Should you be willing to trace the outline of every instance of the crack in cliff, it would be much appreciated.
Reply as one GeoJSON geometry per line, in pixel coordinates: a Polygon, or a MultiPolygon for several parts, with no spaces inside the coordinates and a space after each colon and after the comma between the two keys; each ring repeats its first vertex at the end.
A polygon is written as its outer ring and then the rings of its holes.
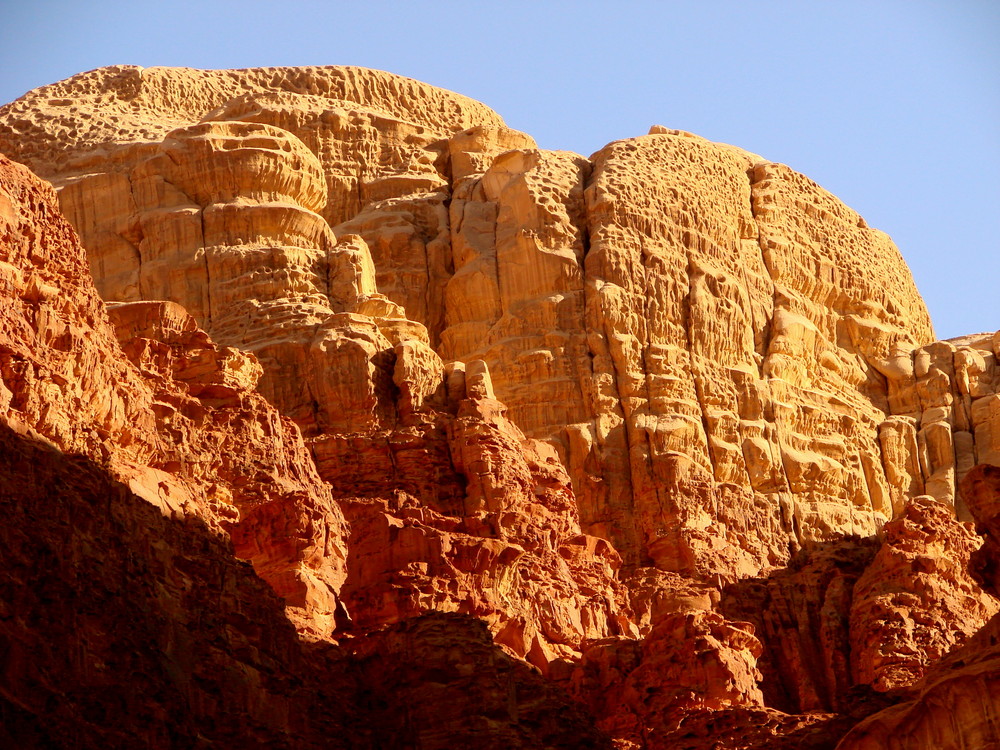
{"type": "Polygon", "coordinates": [[[496,212],[492,224],[492,241],[494,270],[497,287],[499,311],[499,317],[492,323],[491,327],[504,317],[506,311],[505,298],[502,287],[501,280],[499,257],[499,251],[497,241],[497,234],[500,218],[500,207],[498,201],[492,201],[496,212]]]}
{"type": "Polygon", "coordinates": [[[763,268],[767,271],[771,286],[772,302],[771,319],[762,322],[761,335],[761,361],[758,366],[759,377],[764,378],[763,368],[769,348],[774,312],[777,307],[778,299],[777,288],[772,267],[768,262],[767,254],[765,250],[763,232],[755,204],[755,189],[754,171],[756,164],[746,171],[749,187],[749,209],[756,231],[756,242],[763,268]]]}
{"type": "Polygon", "coordinates": [[[134,244],[130,241],[118,234],[128,245],[134,249],[136,257],[137,268],[136,273],[136,288],[139,299],[145,299],[142,289],[142,280],[143,276],[142,271],[143,262],[141,244],[144,238],[144,234],[141,223],[138,217],[138,210],[131,170],[128,170],[123,173],[129,185],[129,198],[131,202],[133,210],[136,216],[136,224],[139,234],[138,244],[134,244]]]}
{"type": "MultiPolygon", "coordinates": [[[[651,408],[652,398],[650,367],[648,358],[652,342],[650,327],[650,322],[653,318],[650,308],[650,295],[644,295],[642,337],[640,344],[640,356],[643,378],[643,389],[645,393],[645,404],[643,410],[648,420],[653,416],[651,408]]],[[[647,446],[647,455],[646,460],[649,476],[653,477],[653,463],[655,444],[648,423],[642,429],[643,437],[647,446]]],[[[637,284],[637,289],[648,290],[648,274],[649,268],[646,262],[647,252],[645,243],[640,235],[639,243],[640,255],[640,262],[639,267],[642,273],[641,285],[637,284]]]]}
{"type": "MultiPolygon", "coordinates": [[[[466,200],[456,196],[454,183],[445,202],[445,215],[447,223],[447,236],[446,265],[447,277],[441,281],[441,329],[431,343],[432,349],[446,360],[449,358],[444,357],[444,335],[451,326],[450,321],[451,313],[447,291],[448,286],[457,273],[455,251],[455,243],[462,231],[465,221],[464,215],[466,200]]],[[[448,353],[453,356],[453,351],[448,353]]]]}
{"type": "MultiPolygon", "coordinates": [[[[778,307],[779,298],[773,267],[768,261],[763,230],[754,199],[759,195],[755,189],[757,183],[754,172],[759,164],[755,164],[746,171],[749,188],[749,210],[757,231],[757,244],[762,264],[766,270],[771,284],[772,298],[771,318],[761,332],[761,361],[758,367],[758,376],[761,382],[767,385],[766,399],[761,417],[766,424],[774,425],[773,444],[779,452],[778,458],[785,489],[794,505],[795,494],[792,490],[786,464],[786,453],[773,404],[773,396],[770,390],[769,382],[770,378],[765,374],[765,370],[773,327],[774,314],[778,307]]],[[[801,545],[801,530],[792,509],[792,531],[801,545]]],[[[740,420],[740,434],[743,435],[742,420],[740,420]]],[[[767,439],[766,432],[763,437],[767,439]]]]}
{"type": "MultiPolygon", "coordinates": [[[[576,227],[580,234],[581,254],[579,261],[580,271],[580,313],[579,334],[583,336],[586,361],[582,368],[578,366],[578,386],[581,403],[592,416],[598,414],[597,389],[595,367],[595,354],[590,342],[588,316],[588,278],[587,261],[591,248],[590,214],[586,199],[586,190],[593,172],[593,164],[587,159],[587,166],[581,180],[582,188],[580,200],[580,213],[577,219],[576,227]],[[586,380],[592,384],[590,389],[583,387],[586,380]],[[591,395],[588,399],[588,389],[591,395]]],[[[597,458],[599,466],[603,465],[601,452],[592,448],[590,453],[597,458]]],[[[595,437],[597,432],[596,418],[591,416],[589,422],[595,437]]]]}
{"type": "MultiPolygon", "coordinates": [[[[579,259],[580,273],[580,319],[579,332],[584,338],[586,345],[587,362],[583,372],[579,373],[580,379],[579,387],[581,404],[587,406],[586,390],[583,386],[583,378],[588,376],[591,383],[595,382],[594,362],[595,356],[589,341],[588,328],[588,298],[587,287],[588,281],[587,260],[591,247],[590,213],[587,205],[586,196],[587,187],[593,172],[593,164],[588,160],[581,181],[582,189],[580,199],[580,213],[573,223],[579,233],[581,245],[581,255],[579,259]]],[[[596,413],[596,404],[591,404],[590,413],[596,413]]]]}
{"type": "Polygon", "coordinates": [[[452,194],[453,187],[449,176],[449,183],[441,203],[441,214],[443,218],[443,228],[439,228],[438,234],[429,242],[445,242],[442,237],[446,238],[447,248],[440,250],[438,255],[442,264],[443,278],[436,280],[432,272],[428,246],[428,242],[424,242],[424,251],[427,279],[424,291],[424,302],[428,320],[428,330],[431,348],[440,355],[442,335],[447,326],[445,303],[446,299],[445,292],[448,283],[454,275],[454,254],[452,246],[451,214],[452,194]],[[436,306],[439,310],[432,321],[431,312],[436,306]],[[438,306],[433,305],[435,298],[441,302],[438,306]]]}
{"type": "Polygon", "coordinates": [[[581,274],[585,281],[585,265],[586,259],[589,254],[591,247],[589,222],[587,220],[588,214],[584,208],[584,219],[581,226],[577,228],[582,232],[580,236],[581,242],[581,253],[580,260],[581,274]]]}
{"type": "MultiPolygon", "coordinates": [[[[578,228],[582,246],[580,261],[581,277],[580,300],[580,333],[583,337],[584,351],[587,361],[579,364],[578,379],[581,403],[590,415],[587,423],[591,431],[592,441],[589,454],[583,461],[584,483],[592,474],[585,468],[591,456],[596,462],[602,490],[595,499],[600,503],[596,517],[585,520],[577,501],[578,512],[586,533],[595,532],[591,524],[606,522],[614,526],[619,526],[609,504],[609,482],[604,478],[605,462],[604,450],[605,438],[600,434],[598,415],[602,412],[600,386],[598,382],[597,359],[598,354],[594,346],[597,336],[591,336],[590,316],[594,310],[600,310],[600,300],[591,301],[591,295],[597,295],[597,283],[590,278],[591,224],[592,218],[586,195],[594,173],[593,163],[587,160],[587,168],[582,180],[581,209],[578,228]],[[585,387],[584,382],[590,382],[590,388],[585,387]]],[[[620,411],[621,396],[616,375],[612,368],[610,375],[618,401],[620,411]]],[[[580,487],[577,494],[582,495],[585,487],[580,487]]],[[[615,543],[614,539],[608,538],[608,542],[615,543]]]]}
{"type": "Polygon", "coordinates": [[[598,265],[601,249],[596,257],[591,254],[594,249],[594,217],[589,196],[593,192],[597,170],[590,160],[591,168],[584,184],[584,223],[587,242],[583,278],[583,311],[589,369],[593,386],[591,390],[591,425],[594,430],[595,446],[593,452],[603,470],[606,462],[606,451],[613,449],[616,441],[615,430],[621,430],[622,468],[626,470],[621,503],[614,498],[616,488],[602,472],[603,492],[599,499],[599,518],[591,519],[591,523],[606,522],[622,536],[619,540],[613,534],[607,540],[619,547],[626,565],[651,565],[641,532],[632,516],[627,517],[622,513],[623,503],[629,508],[634,507],[635,483],[629,453],[630,430],[617,366],[611,351],[612,334],[604,311],[599,282],[608,283],[602,279],[598,265]],[[597,380],[599,375],[606,375],[610,380],[610,389],[615,397],[609,412],[621,420],[604,435],[599,429],[599,418],[603,413],[601,385],[597,380]],[[628,554],[634,546],[637,558],[629,561],[628,554]]]}
{"type": "Polygon", "coordinates": [[[206,246],[205,217],[205,209],[203,206],[199,212],[200,223],[201,227],[201,243],[202,257],[204,262],[205,270],[206,320],[204,326],[207,331],[211,334],[213,313],[212,308],[211,277],[209,263],[209,254],[206,246]]]}
{"type": "Polygon", "coordinates": [[[360,173],[355,176],[355,195],[357,202],[357,208],[354,214],[344,221],[349,221],[355,219],[362,211],[364,207],[363,190],[362,177],[360,173]]]}
{"type": "Polygon", "coordinates": [[[687,249],[686,253],[687,261],[685,271],[688,283],[688,289],[684,304],[684,327],[688,356],[689,372],[698,405],[706,443],[706,450],[707,458],[712,470],[712,475],[714,479],[718,480],[717,468],[712,448],[711,437],[712,433],[710,429],[705,398],[702,385],[694,370],[695,360],[694,339],[692,335],[693,319],[692,313],[694,288],[692,268],[694,264],[691,252],[687,249]]]}

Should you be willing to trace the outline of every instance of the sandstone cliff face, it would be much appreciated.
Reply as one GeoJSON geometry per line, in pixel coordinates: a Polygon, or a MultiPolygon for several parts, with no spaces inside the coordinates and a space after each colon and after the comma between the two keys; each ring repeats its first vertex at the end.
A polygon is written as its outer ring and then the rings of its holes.
{"type": "MultiPolygon", "coordinates": [[[[977,618],[963,628],[968,633],[975,632],[944,658],[930,666],[913,699],[875,714],[852,730],[838,746],[838,750],[866,750],[870,748],[890,748],[894,750],[932,748],[990,748],[1000,744],[996,692],[1000,669],[1000,619],[995,615],[982,626],[977,618]]],[[[972,567],[988,592],[996,597],[1000,592],[997,586],[997,551],[1000,547],[1000,525],[1000,467],[982,464],[969,471],[962,485],[963,495],[968,498],[969,508],[984,536],[982,549],[973,556],[972,567]]],[[[948,611],[946,604],[944,626],[921,633],[919,626],[928,624],[927,612],[916,611],[917,637],[948,637],[948,611]]],[[[931,588],[932,598],[938,593],[931,588]]],[[[891,645],[899,640],[890,638],[891,645]]],[[[993,610],[998,606],[994,599],[993,610]]]]}
{"type": "MultiPolygon", "coordinates": [[[[260,390],[309,435],[391,430],[395,418],[385,401],[391,347],[411,338],[431,345],[444,360],[486,361],[498,396],[525,435],[551,443],[571,476],[585,530],[613,541],[627,562],[689,570],[678,549],[705,529],[673,504],[663,486],[700,468],[712,482],[746,488],[742,515],[776,539],[741,558],[731,576],[780,564],[786,545],[848,533],[870,534],[922,489],[894,482],[926,453],[926,473],[941,476],[942,447],[933,427],[910,441],[911,410],[892,423],[886,374],[902,355],[933,338],[925,309],[894,246],[828,193],[782,165],[677,131],[655,128],[649,136],[613,143],[589,160],[564,152],[544,152],[481,105],[395,76],[349,68],[205,71],[111,67],[50,86],[4,108],[0,147],[60,186],[61,203],[89,250],[98,287],[108,300],[168,299],[181,303],[218,342],[256,353],[265,368],[260,390]]],[[[953,499],[955,476],[931,493],[953,499]]],[[[727,521],[710,512],[709,536],[727,521]]]]}
{"type": "MultiPolygon", "coordinates": [[[[256,637],[283,644],[266,669],[311,695],[240,681],[246,706],[279,701],[243,738],[294,737],[304,747],[335,725],[346,747],[445,747],[832,747],[849,728],[877,709],[871,736],[921,722],[901,747],[927,747],[941,718],[916,718],[928,700],[964,701],[975,682],[944,655],[989,648],[980,632],[997,612],[992,546],[966,522],[993,523],[992,495],[979,464],[1000,464],[1000,333],[935,343],[926,311],[895,246],[829,193],[782,164],[666,127],[609,145],[591,157],[544,150],[475,101],[389,74],[348,67],[225,71],[117,67],[79,75],[0,108],[0,149],[49,180],[90,261],[44,188],[22,166],[0,162],[0,276],[6,292],[0,303],[0,420],[21,439],[93,462],[93,487],[120,481],[126,506],[148,500],[172,523],[193,524],[217,546],[182,568],[206,583],[240,557],[279,595],[302,640],[261,610],[268,625],[221,646],[218,669],[234,654],[258,670],[256,637]],[[327,673],[342,709],[290,720],[329,695],[313,686],[327,673]]],[[[7,701],[30,739],[50,683],[22,671],[10,678],[7,701]],[[45,685],[31,704],[9,698],[30,682],[45,685]]],[[[166,583],[167,621],[187,621],[200,607],[242,608],[240,591],[216,604],[201,596],[177,609],[176,583],[166,583]]],[[[82,721],[107,742],[91,704],[74,697],[65,724],[82,721]]],[[[133,736],[162,745],[160,718],[133,736]]],[[[965,710],[971,725],[991,721],[991,705],[965,710]]],[[[53,576],[78,576],[73,555],[53,566],[53,576]]],[[[22,463],[3,496],[18,504],[17,476],[31,476],[22,463]]],[[[951,734],[975,748],[978,735],[959,726],[951,734]]],[[[136,530],[126,546],[148,544],[130,510],[136,530]]],[[[102,660],[97,635],[81,651],[102,660]]],[[[30,605],[41,620],[51,616],[42,599],[30,605]]],[[[128,682],[116,666],[107,685],[128,682]]]]}
{"type": "MultiPolygon", "coordinates": [[[[176,302],[133,302],[104,306],[85,271],[83,249],[55,206],[52,190],[22,167],[0,157],[0,227],[6,284],[0,352],[5,396],[0,429],[0,507],[5,518],[0,556],[0,640],[5,658],[0,683],[0,739],[10,747],[188,746],[321,748],[442,747],[471,742],[486,747],[609,747],[609,741],[564,693],[492,642],[484,625],[467,615],[409,620],[403,628],[372,635],[345,622],[350,580],[366,556],[363,543],[348,568],[349,527],[327,484],[320,482],[297,429],[252,389],[261,369],[252,355],[216,346],[176,302]],[[399,718],[401,684],[412,684],[411,714],[399,718]],[[415,699],[432,673],[438,690],[429,704],[415,699]],[[456,720],[444,722],[435,700],[445,699],[456,720]],[[335,624],[349,643],[347,651],[330,642],[335,624]]],[[[501,520],[484,514],[470,535],[441,534],[453,560],[479,579],[456,593],[437,580],[443,596],[391,615],[407,617],[492,589],[483,575],[518,581],[503,564],[532,553],[482,531],[492,519],[549,563],[550,569],[530,568],[536,601],[522,604],[531,648],[545,655],[544,637],[529,629],[540,616],[554,630],[570,620],[559,608],[587,605],[596,613],[584,632],[565,635],[566,642],[603,630],[612,602],[581,586],[554,545],[561,539],[584,574],[579,581],[614,591],[616,584],[606,566],[617,558],[565,524],[540,518],[546,541],[510,512],[501,520]],[[570,588],[564,601],[540,599],[541,582],[558,584],[561,575],[570,588]]],[[[505,423],[471,377],[467,433],[505,423]],[[491,423],[476,410],[491,405],[491,423]]],[[[524,464],[525,475],[551,485],[552,507],[559,512],[559,469],[524,464]]],[[[488,449],[456,427],[469,462],[483,462],[488,449]]],[[[498,511],[508,496],[487,498],[487,471],[481,488],[467,496],[498,511]]],[[[398,544],[387,573],[402,575],[397,562],[414,551],[398,544]]],[[[465,610],[497,619],[496,603],[465,610]]],[[[377,586],[380,568],[367,579],[377,586]]]]}
{"type": "Polygon", "coordinates": [[[241,557],[252,560],[263,577],[321,632],[329,627],[345,572],[344,517],[318,476],[295,427],[253,390],[261,368],[250,354],[217,347],[182,309],[172,303],[137,303],[114,306],[110,318],[92,283],[76,236],[54,206],[54,194],[24,168],[5,160],[0,165],[0,217],[4,248],[4,327],[0,336],[0,366],[5,424],[26,435],[37,436],[66,453],[79,454],[108,467],[111,475],[160,508],[165,517],[195,516],[220,533],[231,537],[241,557]],[[274,533],[281,543],[261,545],[258,538],[274,533]]]}
{"type": "Polygon", "coordinates": [[[309,652],[284,614],[283,603],[249,565],[233,556],[233,547],[196,516],[170,517],[113,476],[104,465],[82,456],[69,456],[4,424],[0,426],[0,509],[4,513],[0,629],[4,666],[0,681],[0,741],[6,747],[192,747],[201,742],[226,747],[358,747],[366,730],[353,716],[349,698],[356,689],[354,679],[332,647],[309,652]]]}

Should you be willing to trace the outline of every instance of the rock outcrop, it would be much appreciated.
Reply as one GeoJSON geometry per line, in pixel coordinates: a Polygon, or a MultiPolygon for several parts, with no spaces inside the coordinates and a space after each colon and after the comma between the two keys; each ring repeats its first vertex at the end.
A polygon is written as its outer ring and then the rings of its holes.
{"type": "MultiPolygon", "coordinates": [[[[320,482],[297,428],[252,389],[262,370],[252,354],[216,346],[176,302],[130,302],[104,306],[90,280],[76,235],[56,209],[52,189],[15,163],[0,157],[0,234],[5,287],[0,344],[3,408],[0,430],[0,504],[5,518],[0,562],[0,638],[5,660],[0,682],[0,740],[12,747],[185,746],[210,743],[222,746],[402,748],[419,736],[423,748],[468,742],[485,747],[609,747],[609,741],[558,687],[550,685],[530,666],[493,643],[484,624],[465,614],[426,620],[411,617],[486,592],[505,601],[468,609],[479,616],[514,613],[505,596],[522,596],[521,634],[533,653],[548,654],[546,638],[570,621],[583,630],[563,635],[569,645],[587,635],[605,635],[613,604],[602,589],[620,590],[609,567],[618,560],[606,545],[542,515],[535,532],[509,509],[481,470],[481,488],[467,495],[495,512],[469,518],[473,534],[441,533],[448,578],[437,582],[442,598],[417,602],[388,620],[410,617],[405,627],[372,635],[351,625],[344,601],[354,604],[349,584],[379,538],[364,540],[348,565],[349,527],[327,484],[320,482]],[[431,674],[456,720],[449,724],[432,702],[407,704],[411,713],[400,719],[402,684],[425,689],[431,674]],[[529,549],[493,538],[488,522],[507,526],[529,549]],[[565,601],[542,600],[540,588],[561,580],[567,585],[565,601]],[[512,563],[519,558],[536,586],[521,593],[512,563]],[[455,593],[458,571],[451,563],[465,566],[472,583],[455,593]],[[339,649],[329,636],[336,626],[350,647],[339,649]],[[493,591],[490,575],[516,587],[493,591]],[[544,618],[546,635],[533,625],[544,618]]],[[[486,463],[490,449],[473,435],[506,423],[472,374],[467,409],[492,408],[491,422],[477,412],[457,434],[469,462],[486,463]]],[[[520,481],[548,482],[554,509],[572,517],[560,492],[558,468],[528,467],[522,457],[520,481]]],[[[388,576],[410,573],[402,543],[388,566],[363,575],[373,590],[388,576]]],[[[389,519],[399,527],[423,515],[420,507],[414,516],[389,519]]],[[[496,442],[519,436],[509,424],[496,442]]]]}
{"type": "MultiPolygon", "coordinates": [[[[921,459],[901,417],[892,424],[886,376],[901,356],[933,339],[926,311],[898,253],[886,237],[802,175],[737,149],[666,129],[609,145],[590,160],[569,153],[542,151],[481,105],[398,77],[350,68],[199,71],[119,67],[95,71],[25,96],[0,115],[0,148],[59,186],[62,205],[89,250],[98,287],[106,300],[169,299],[182,304],[219,343],[254,352],[265,366],[260,391],[319,442],[331,433],[384,431],[395,426],[383,396],[390,377],[387,352],[406,339],[423,340],[446,361],[485,361],[514,422],[529,437],[551,443],[571,476],[585,531],[611,540],[628,563],[684,569],[681,548],[705,529],[672,504],[664,485],[701,469],[711,483],[744,487],[741,517],[776,537],[738,562],[759,572],[779,562],[787,546],[847,533],[870,534],[902,506],[911,488],[893,491],[893,478],[921,459]]],[[[941,469],[928,453],[929,477],[941,469]]]]}
{"type": "Polygon", "coordinates": [[[85,744],[188,742],[199,735],[221,746],[739,748],[836,746],[864,748],[891,736],[900,748],[925,748],[949,716],[954,747],[986,747],[996,705],[966,706],[972,691],[992,684],[997,572],[995,467],[1000,464],[1000,332],[938,343],[903,259],[887,237],[802,174],[739,149],[659,126],[586,157],[542,149],[479,102],[383,72],[335,67],[208,71],[120,66],[78,75],[0,108],[0,153],[0,185],[0,438],[13,460],[0,488],[15,524],[0,572],[20,613],[0,620],[13,660],[0,686],[8,744],[65,745],[75,723],[85,744]],[[98,571],[74,600],[103,614],[57,626],[43,577],[73,582],[98,571]],[[126,599],[139,597],[147,646],[106,636],[125,616],[112,599],[119,577],[126,599]],[[39,544],[26,543],[32,505],[43,504],[53,482],[70,488],[42,524],[39,544]],[[155,688],[102,712],[137,674],[155,688]],[[98,518],[72,539],[65,530],[99,504],[98,518]],[[164,719],[186,702],[197,706],[174,731],[164,719]],[[41,721],[51,700],[65,702],[51,728],[41,721]],[[63,671],[76,692],[61,697],[53,675],[63,671]],[[103,558],[95,549],[102,533],[117,538],[103,558]],[[217,696],[232,688],[239,699],[223,710],[217,696]],[[33,555],[48,562],[29,576],[33,555]]]}
{"type": "MultiPolygon", "coordinates": [[[[991,748],[1000,744],[1000,702],[996,698],[1000,675],[1000,616],[995,615],[981,627],[977,616],[982,611],[973,604],[970,619],[963,621],[948,615],[960,608],[968,610],[968,602],[953,601],[940,608],[944,613],[919,607],[906,616],[915,621],[916,649],[907,650],[908,659],[902,663],[906,675],[906,661],[914,663],[913,656],[922,652],[926,660],[929,651],[940,651],[939,641],[949,637],[949,624],[959,637],[959,646],[930,666],[913,699],[875,714],[855,727],[838,746],[838,750],[870,750],[885,748],[893,750],[916,750],[972,748],[991,748]],[[931,641],[930,649],[919,647],[921,642],[931,641]],[[928,626],[943,620],[937,628],[928,626]],[[974,631],[967,640],[962,636],[974,631]]],[[[996,552],[1000,545],[1000,466],[981,464],[967,472],[961,489],[979,529],[986,534],[979,559],[971,562],[979,580],[993,597],[998,597],[996,552]]],[[[943,557],[918,558],[917,563],[932,559],[937,565],[953,564],[952,560],[943,557]]],[[[942,588],[930,585],[931,603],[942,588]]],[[[924,566],[922,580],[935,573],[924,566]]],[[[898,675],[898,668],[887,668],[890,677],[898,675]]],[[[990,609],[995,612],[1000,605],[995,598],[990,609]]],[[[900,641],[898,637],[887,639],[892,646],[900,641]]],[[[947,541],[936,534],[938,544],[947,541]]]]}
{"type": "Polygon", "coordinates": [[[852,667],[855,680],[881,691],[915,684],[924,676],[925,670],[986,625],[1000,609],[996,599],[973,578],[970,565],[982,541],[968,524],[955,521],[943,504],[922,496],[908,505],[903,515],[886,525],[884,544],[855,586],[851,618],[852,667]]]}
{"type": "Polygon", "coordinates": [[[321,482],[296,427],[253,389],[262,369],[250,353],[216,346],[183,309],[169,302],[113,305],[110,316],[95,290],[75,234],[56,209],[54,194],[23,167],[5,160],[0,165],[0,228],[3,244],[3,327],[0,331],[0,399],[6,424],[20,433],[43,440],[65,453],[81,455],[108,468],[110,475],[159,508],[166,517],[193,516],[232,541],[240,557],[248,560],[302,618],[312,619],[318,633],[329,629],[337,604],[337,594],[346,576],[345,519],[328,488],[321,482]]]}

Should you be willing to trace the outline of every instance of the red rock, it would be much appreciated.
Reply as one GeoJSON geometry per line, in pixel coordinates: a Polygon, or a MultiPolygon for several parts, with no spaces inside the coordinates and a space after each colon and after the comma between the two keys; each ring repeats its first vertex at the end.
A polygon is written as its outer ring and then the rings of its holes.
{"type": "Polygon", "coordinates": [[[996,617],[963,646],[929,669],[913,699],[874,714],[851,730],[837,746],[837,750],[987,750],[1000,746],[1000,650],[1000,624],[996,617]]]}
{"type": "Polygon", "coordinates": [[[714,612],[688,611],[665,616],[641,643],[630,639],[618,639],[598,642],[586,649],[580,663],[570,676],[572,691],[599,717],[598,725],[615,737],[637,743],[646,738],[669,734],[681,724],[690,710],[762,706],[763,698],[757,685],[760,675],[756,668],[756,660],[763,650],[749,623],[730,622],[714,612]]]}
{"type": "MultiPolygon", "coordinates": [[[[1000,615],[996,615],[943,658],[927,666],[923,680],[916,685],[912,699],[876,713],[853,729],[838,746],[838,750],[872,750],[886,748],[893,750],[986,750],[1000,745],[1000,615]]],[[[997,542],[996,532],[1000,527],[1000,471],[996,466],[980,465],[970,469],[960,488],[979,529],[986,532],[983,549],[987,553],[976,562],[985,585],[995,585],[996,575],[994,546],[997,542]]],[[[973,604],[967,628],[976,629],[976,598],[967,596],[964,601],[973,604]]],[[[938,509],[923,509],[924,520],[930,520],[938,509]]],[[[951,561],[944,556],[937,559],[938,565],[948,565],[951,561]]],[[[939,527],[932,536],[942,537],[939,527]]],[[[967,556],[970,545],[962,545],[967,556]]],[[[941,613],[932,611],[933,616],[940,617],[941,613]]],[[[994,601],[993,610],[1000,606],[994,601]]]]}
{"type": "Polygon", "coordinates": [[[793,558],[788,568],[776,572],[766,579],[749,579],[731,585],[724,590],[721,607],[727,616],[751,621],[765,648],[759,665],[764,677],[762,687],[768,705],[795,713],[810,711],[835,711],[840,709],[854,683],[850,669],[851,648],[849,619],[854,586],[871,560],[877,546],[876,540],[847,539],[843,541],[808,545],[793,558]]]}
{"type": "MultiPolygon", "coordinates": [[[[472,614],[487,622],[500,645],[547,673],[552,660],[577,657],[582,641],[630,632],[632,623],[625,590],[615,579],[621,559],[607,541],[587,536],[580,529],[568,477],[551,452],[528,440],[505,418],[503,405],[489,398],[463,398],[455,407],[456,417],[443,412],[438,417],[447,430],[428,429],[422,437],[411,435],[407,452],[423,451],[430,459],[400,475],[407,477],[435,476],[443,465],[452,468],[440,486],[400,484],[410,490],[379,488],[378,483],[358,476],[353,488],[370,492],[368,497],[343,498],[342,505],[352,526],[348,572],[342,595],[356,628],[368,628],[393,623],[431,609],[472,614]]],[[[382,451],[392,451],[398,432],[380,445],[382,451]]]]}
{"type": "Polygon", "coordinates": [[[8,748],[191,747],[207,742],[221,747],[356,748],[368,731],[356,715],[355,682],[341,655],[331,644],[309,650],[285,615],[284,604],[246,562],[235,557],[231,544],[194,515],[172,518],[112,477],[107,468],[81,455],[70,456],[0,424],[0,512],[3,516],[0,574],[0,743],[8,748]]]}
{"type": "Polygon", "coordinates": [[[370,702],[367,708],[375,748],[418,747],[425,750],[443,750],[459,747],[491,749],[522,748],[611,749],[611,741],[594,727],[590,718],[567,695],[520,660],[512,658],[492,644],[489,632],[476,618],[456,614],[428,613],[349,643],[357,668],[361,688],[383,698],[383,703],[370,702]]]}
{"type": "Polygon", "coordinates": [[[239,555],[250,560],[295,611],[296,618],[316,632],[329,631],[345,571],[346,524],[328,489],[322,484],[297,429],[253,390],[261,370],[252,355],[215,346],[182,308],[171,303],[137,303],[112,306],[111,317],[96,292],[75,233],[59,213],[52,190],[24,168],[0,156],[0,226],[3,232],[0,260],[4,289],[0,302],[0,371],[2,377],[0,421],[23,433],[37,436],[68,453],[79,453],[108,467],[111,475],[160,508],[167,517],[195,516],[224,537],[231,535],[239,555]]]}
{"type": "Polygon", "coordinates": [[[995,666],[1000,547],[1000,473],[985,464],[1000,456],[1000,334],[934,343],[925,310],[892,243],[826,192],[785,166],[666,127],[610,145],[591,158],[542,150],[481,104],[389,74],[348,68],[199,71],[118,67],[84,74],[0,108],[0,147],[44,171],[86,242],[102,303],[77,238],[56,208],[55,194],[23,168],[0,157],[0,451],[0,504],[0,743],[15,746],[417,747],[828,748],[872,712],[843,746],[984,747],[996,742],[995,666]],[[88,126],[66,130],[66,106],[88,126]],[[976,517],[984,542],[956,518],[976,517]]]}
{"type": "Polygon", "coordinates": [[[1000,609],[1000,603],[982,589],[969,572],[970,560],[982,542],[969,524],[958,522],[947,507],[929,497],[918,497],[908,504],[903,514],[885,526],[883,546],[855,585],[851,611],[851,665],[855,680],[881,691],[913,685],[919,681],[929,667],[985,625],[1000,609]]]}

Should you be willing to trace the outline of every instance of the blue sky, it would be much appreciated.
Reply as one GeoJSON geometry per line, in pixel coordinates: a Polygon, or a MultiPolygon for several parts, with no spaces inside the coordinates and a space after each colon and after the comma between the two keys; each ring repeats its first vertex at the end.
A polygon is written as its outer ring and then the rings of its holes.
{"type": "Polygon", "coordinates": [[[495,108],[511,126],[532,134],[542,147],[569,149],[588,155],[612,140],[642,134],[655,122],[740,146],[806,173],[895,239],[910,266],[941,338],[1000,328],[1000,4],[995,0],[772,0],[653,2],[367,2],[168,2],[35,0],[5,5],[0,36],[0,102],[9,102],[32,88],[107,64],[169,65],[214,68],[312,64],[352,64],[388,70],[466,94],[495,108]]]}

